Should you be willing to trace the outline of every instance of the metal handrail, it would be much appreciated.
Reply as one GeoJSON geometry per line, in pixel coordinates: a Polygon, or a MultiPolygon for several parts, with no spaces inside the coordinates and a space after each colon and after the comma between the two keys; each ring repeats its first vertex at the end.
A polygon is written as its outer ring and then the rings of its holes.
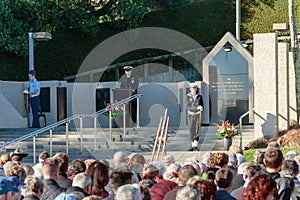
{"type": "Polygon", "coordinates": [[[240,139],[240,148],[242,148],[242,125],[243,127],[242,123],[242,119],[248,115],[249,115],[250,112],[254,110],[254,107],[252,108],[245,113],[240,116],[239,118],[240,132],[241,130],[240,139]]]}
{"type": "MultiPolygon", "coordinates": [[[[92,114],[76,114],[67,118],[39,129],[35,131],[22,136],[13,140],[0,145],[0,149],[2,149],[8,146],[13,145],[24,140],[31,138],[35,141],[35,137],[36,137],[40,134],[46,131],[50,131],[52,134],[52,130],[57,127],[61,125],[70,123],[70,121],[78,119],[81,119],[85,117],[91,117],[95,118],[99,116],[99,115],[109,111],[110,112],[111,112],[111,108],[114,108],[120,105],[124,104],[133,100],[134,99],[138,99],[142,97],[144,95],[142,94],[136,94],[131,96],[113,104],[114,105],[107,106],[107,107],[92,114]]],[[[82,127],[80,127],[81,131],[82,133],[82,127]]],[[[81,139],[81,146],[82,144],[82,137],[81,139]]],[[[66,137],[68,137],[68,134],[66,134],[66,137]]],[[[68,130],[65,131],[68,132],[68,130]]],[[[51,141],[50,141],[51,143],[53,142],[51,141]]],[[[68,127],[67,125],[66,128],[68,127]]]]}

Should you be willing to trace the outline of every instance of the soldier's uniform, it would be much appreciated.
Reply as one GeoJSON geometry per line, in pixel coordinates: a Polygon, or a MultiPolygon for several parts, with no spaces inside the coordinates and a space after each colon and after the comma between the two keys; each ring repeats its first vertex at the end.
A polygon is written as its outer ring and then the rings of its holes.
{"type": "MultiPolygon", "coordinates": [[[[200,122],[199,121],[200,112],[202,112],[204,107],[202,97],[198,92],[193,96],[192,92],[188,93],[186,97],[187,105],[186,110],[187,108],[187,113],[189,129],[189,132],[192,143],[192,148],[189,149],[190,151],[197,150],[198,146],[199,135],[198,130],[198,126],[200,122]]],[[[193,83],[191,83],[190,86],[192,88],[197,88],[197,84],[193,83]]]]}
{"type": "MultiPolygon", "coordinates": [[[[120,88],[125,89],[131,89],[132,91],[132,95],[138,94],[137,93],[137,92],[139,84],[138,77],[132,74],[128,77],[125,72],[125,74],[120,78],[120,88]]],[[[133,122],[136,123],[136,118],[137,112],[136,114],[137,106],[137,100],[135,99],[131,101],[129,105],[130,106],[129,109],[130,115],[132,119],[133,122]]],[[[130,66],[126,66],[123,68],[126,72],[128,70],[132,70],[132,67],[130,66]]]]}

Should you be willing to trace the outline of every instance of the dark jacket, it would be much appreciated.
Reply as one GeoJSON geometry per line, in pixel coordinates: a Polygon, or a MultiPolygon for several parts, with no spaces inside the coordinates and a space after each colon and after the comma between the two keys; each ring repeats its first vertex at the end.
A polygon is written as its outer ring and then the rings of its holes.
{"type": "Polygon", "coordinates": [[[43,200],[53,200],[60,194],[65,191],[64,189],[59,186],[55,180],[51,179],[43,179],[43,191],[42,195],[40,199],[43,200]]]}
{"type": "Polygon", "coordinates": [[[65,189],[71,186],[72,186],[72,180],[68,179],[67,177],[62,175],[58,175],[58,177],[56,181],[60,187],[65,188],[65,189]]]}
{"type": "Polygon", "coordinates": [[[273,179],[274,180],[276,181],[277,185],[279,200],[285,200],[290,199],[291,195],[291,188],[289,184],[287,179],[283,177],[282,178],[278,172],[276,173],[269,173],[269,174],[273,179]]]}
{"type": "Polygon", "coordinates": [[[129,77],[125,76],[127,75],[125,74],[121,77],[120,82],[120,88],[126,89],[130,89],[134,90],[134,93],[137,93],[137,91],[139,84],[138,78],[134,75],[132,75],[129,77]]]}
{"type": "Polygon", "coordinates": [[[25,195],[24,199],[22,200],[38,200],[40,199],[36,196],[32,194],[33,195],[25,195]]]}
{"type": "Polygon", "coordinates": [[[235,198],[228,193],[228,191],[224,190],[217,190],[215,198],[215,200],[236,200],[235,198]]]}
{"type": "Polygon", "coordinates": [[[82,188],[75,186],[71,186],[67,188],[66,193],[66,194],[70,194],[75,192],[79,193],[83,193],[81,194],[85,197],[90,195],[89,194],[85,192],[82,188]]]}

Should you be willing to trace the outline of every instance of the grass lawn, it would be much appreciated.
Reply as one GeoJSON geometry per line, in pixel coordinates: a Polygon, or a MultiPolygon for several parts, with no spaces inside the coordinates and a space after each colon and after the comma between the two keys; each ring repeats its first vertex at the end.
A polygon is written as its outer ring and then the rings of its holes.
{"type": "MultiPolygon", "coordinates": [[[[254,158],[254,154],[257,149],[250,149],[252,150],[247,150],[243,151],[243,155],[246,157],[246,161],[248,162],[252,162],[254,158]]],[[[289,147],[291,148],[280,148],[283,153],[284,157],[285,155],[288,151],[294,150],[300,154],[300,148],[295,148],[289,147]]]]}

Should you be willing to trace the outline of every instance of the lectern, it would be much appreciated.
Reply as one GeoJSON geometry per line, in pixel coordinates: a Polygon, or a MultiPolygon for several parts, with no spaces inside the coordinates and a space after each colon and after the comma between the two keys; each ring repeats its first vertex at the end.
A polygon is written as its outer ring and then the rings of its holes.
{"type": "MultiPolygon", "coordinates": [[[[136,119],[136,108],[137,104],[136,99],[134,99],[126,104],[125,109],[126,121],[126,127],[133,127],[135,123],[136,119]]],[[[133,95],[135,92],[134,90],[130,89],[115,88],[113,91],[113,99],[117,101],[119,101],[123,99],[127,98],[133,95]]]]}

